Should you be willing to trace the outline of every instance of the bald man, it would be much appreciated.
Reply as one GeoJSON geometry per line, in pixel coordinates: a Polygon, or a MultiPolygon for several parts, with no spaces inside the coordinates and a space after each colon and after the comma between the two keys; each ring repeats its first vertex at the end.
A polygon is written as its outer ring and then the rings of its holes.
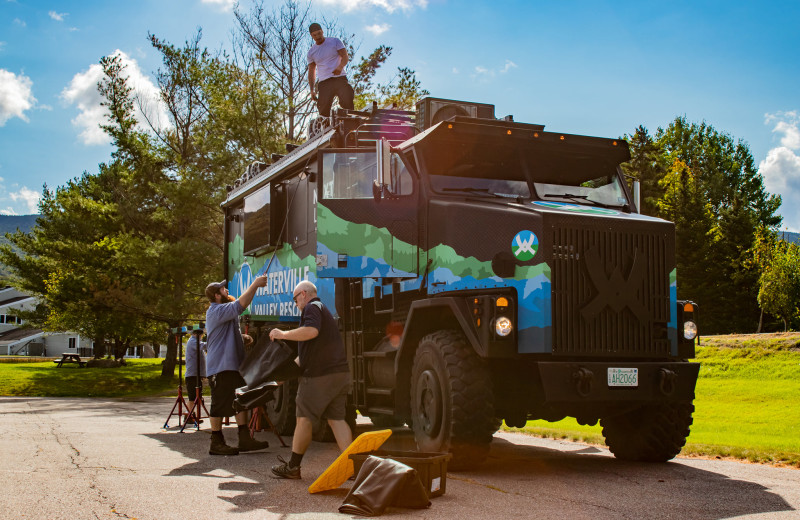
{"type": "Polygon", "coordinates": [[[291,330],[272,329],[269,338],[298,341],[299,366],[302,370],[296,400],[296,426],[292,443],[291,459],[287,461],[279,456],[279,464],[273,466],[272,471],[276,478],[300,479],[302,458],[311,442],[314,424],[320,424],[324,418],[331,427],[340,450],[346,449],[352,441],[352,433],[345,419],[346,402],[351,384],[351,380],[344,346],[335,319],[317,296],[317,290],[312,282],[302,281],[294,288],[293,299],[302,313],[299,327],[291,330]]]}

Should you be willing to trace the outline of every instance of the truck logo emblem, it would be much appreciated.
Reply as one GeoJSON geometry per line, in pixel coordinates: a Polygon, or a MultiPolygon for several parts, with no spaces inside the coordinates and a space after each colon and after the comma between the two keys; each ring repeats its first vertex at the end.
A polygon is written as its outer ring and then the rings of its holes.
{"type": "Polygon", "coordinates": [[[527,261],[533,258],[538,250],[539,244],[537,236],[533,232],[526,230],[518,232],[512,242],[512,251],[517,259],[521,261],[527,261]]]}
{"type": "Polygon", "coordinates": [[[604,268],[605,263],[597,247],[586,251],[584,255],[586,268],[592,282],[597,291],[596,296],[585,306],[580,311],[584,319],[593,318],[608,305],[616,314],[626,307],[632,312],[641,323],[649,322],[649,316],[647,304],[639,300],[640,289],[644,281],[646,272],[646,263],[639,259],[638,249],[634,250],[631,266],[627,277],[625,277],[620,264],[615,265],[610,275],[606,276],[604,268]]]}

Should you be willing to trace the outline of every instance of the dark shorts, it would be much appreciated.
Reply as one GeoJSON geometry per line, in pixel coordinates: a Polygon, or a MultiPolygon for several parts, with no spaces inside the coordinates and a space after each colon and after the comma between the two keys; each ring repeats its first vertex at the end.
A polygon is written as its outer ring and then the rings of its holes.
{"type": "Polygon", "coordinates": [[[354,109],[354,91],[352,87],[348,82],[346,76],[338,76],[319,82],[318,86],[319,92],[317,104],[320,116],[329,117],[334,97],[338,98],[340,107],[346,109],[354,109]]]}
{"type": "Polygon", "coordinates": [[[296,400],[296,416],[310,418],[315,425],[324,419],[339,420],[345,420],[346,401],[351,385],[351,380],[349,372],[344,372],[315,377],[300,377],[296,400]]]}
{"type": "Polygon", "coordinates": [[[186,395],[187,399],[192,400],[196,399],[196,388],[199,388],[202,397],[203,387],[202,379],[195,376],[188,376],[185,378],[186,390],[186,395]]]}
{"type": "Polygon", "coordinates": [[[236,415],[233,405],[235,397],[235,390],[246,385],[246,383],[238,371],[224,371],[209,377],[209,382],[211,390],[211,407],[209,413],[210,417],[228,417],[236,415]]]}

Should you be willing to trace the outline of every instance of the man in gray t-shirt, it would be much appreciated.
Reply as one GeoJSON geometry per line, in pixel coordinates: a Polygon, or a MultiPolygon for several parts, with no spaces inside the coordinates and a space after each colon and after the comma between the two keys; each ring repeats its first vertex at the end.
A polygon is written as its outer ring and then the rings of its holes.
{"type": "Polygon", "coordinates": [[[209,412],[211,427],[211,445],[209,453],[213,455],[235,455],[242,451],[252,451],[268,447],[268,442],[253,439],[248,428],[247,411],[236,413],[233,408],[235,389],[247,385],[238,371],[241,362],[244,358],[244,347],[238,318],[250,304],[258,288],[266,286],[267,276],[263,275],[256,278],[237,300],[229,295],[226,281],[211,283],[206,288],[205,293],[210,302],[206,315],[207,345],[207,371],[211,388],[211,408],[209,412]],[[222,432],[222,419],[235,414],[238,431],[239,443],[238,448],[227,445],[222,432]]]}
{"type": "Polygon", "coordinates": [[[317,104],[320,116],[329,117],[333,98],[338,97],[340,106],[345,109],[354,109],[354,91],[347,80],[344,69],[350,58],[341,40],[333,37],[325,37],[321,26],[317,23],[312,23],[309,28],[310,33],[314,43],[307,54],[308,68],[308,79],[312,98],[317,104]],[[319,98],[315,93],[315,83],[318,76],[319,98]]]}

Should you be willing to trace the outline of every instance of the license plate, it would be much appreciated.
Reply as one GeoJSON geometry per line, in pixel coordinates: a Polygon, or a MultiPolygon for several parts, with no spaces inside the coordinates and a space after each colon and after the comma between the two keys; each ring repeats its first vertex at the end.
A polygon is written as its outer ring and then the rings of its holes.
{"type": "Polygon", "coordinates": [[[608,368],[607,374],[609,387],[638,387],[638,368],[608,368]]]}

